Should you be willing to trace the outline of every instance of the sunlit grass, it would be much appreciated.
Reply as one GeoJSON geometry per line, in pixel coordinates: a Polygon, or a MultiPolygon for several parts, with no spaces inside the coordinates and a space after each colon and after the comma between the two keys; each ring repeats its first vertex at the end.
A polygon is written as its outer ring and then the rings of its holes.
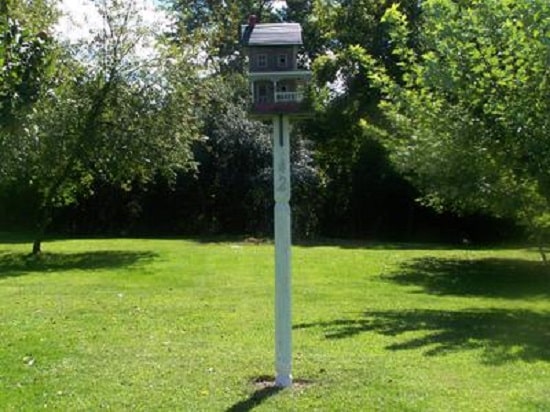
{"type": "Polygon", "coordinates": [[[537,253],[518,249],[471,250],[421,246],[341,244],[293,247],[294,376],[309,382],[277,393],[254,385],[252,380],[273,373],[273,245],[232,242],[204,243],[184,240],[122,239],[60,240],[44,243],[44,254],[37,260],[26,256],[31,246],[22,239],[0,234],[0,410],[180,410],[187,411],[261,410],[500,411],[550,410],[550,272],[539,263],[537,253]]]}

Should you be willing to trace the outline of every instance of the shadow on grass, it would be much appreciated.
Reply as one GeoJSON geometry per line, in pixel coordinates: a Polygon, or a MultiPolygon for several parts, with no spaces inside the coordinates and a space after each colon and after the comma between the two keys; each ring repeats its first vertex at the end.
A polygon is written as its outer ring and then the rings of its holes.
{"type": "Polygon", "coordinates": [[[434,258],[421,258],[401,265],[400,272],[384,276],[384,278],[402,285],[413,285],[420,286],[426,293],[442,295],[479,296],[503,298],[550,297],[550,266],[545,266],[540,262],[515,259],[496,259],[458,260],[434,258]]]}
{"type": "Polygon", "coordinates": [[[36,272],[42,272],[65,271],[77,269],[82,270],[90,270],[121,267],[133,265],[139,261],[153,259],[156,255],[151,252],[106,251],[96,251],[81,253],[44,253],[38,257],[29,256],[28,254],[20,253],[0,252],[0,281],[4,278],[19,276],[36,272]]]}
{"type": "Polygon", "coordinates": [[[237,403],[226,410],[226,412],[246,412],[251,410],[263,403],[264,401],[273,396],[282,390],[282,388],[273,386],[269,386],[257,390],[248,398],[244,400],[237,403]]]}
{"type": "Polygon", "coordinates": [[[550,361],[550,313],[546,312],[541,313],[525,310],[510,310],[498,309],[478,310],[472,309],[459,311],[423,310],[393,311],[378,311],[368,312],[356,319],[343,319],[316,323],[295,325],[293,329],[322,328],[327,339],[340,339],[349,338],[362,333],[373,333],[396,337],[397,342],[385,347],[391,351],[423,349],[426,356],[436,356],[458,351],[473,350],[480,350],[483,362],[496,365],[511,361],[550,361]],[[414,333],[414,337],[406,338],[406,333],[414,333]]]}
{"type": "Polygon", "coordinates": [[[328,238],[320,238],[316,239],[297,240],[292,244],[302,247],[334,247],[342,249],[352,249],[387,250],[454,250],[465,249],[464,245],[456,244],[432,243],[417,243],[395,242],[381,242],[364,240],[328,238]]]}
{"type": "Polygon", "coordinates": [[[522,249],[525,247],[511,244],[493,244],[487,243],[471,244],[447,242],[404,242],[378,241],[354,239],[326,238],[321,238],[293,240],[293,245],[303,247],[331,247],[354,250],[357,249],[380,250],[420,250],[418,251],[431,250],[444,251],[451,250],[455,251],[460,250],[513,250],[522,249]]]}

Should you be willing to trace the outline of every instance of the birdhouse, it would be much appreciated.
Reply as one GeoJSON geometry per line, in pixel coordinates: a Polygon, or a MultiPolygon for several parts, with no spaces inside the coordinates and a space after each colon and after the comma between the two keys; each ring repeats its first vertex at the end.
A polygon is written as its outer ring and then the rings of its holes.
{"type": "Polygon", "coordinates": [[[258,24],[255,16],[251,16],[247,25],[241,27],[241,42],[247,48],[249,60],[249,81],[252,100],[251,113],[255,115],[270,115],[279,114],[298,115],[306,112],[303,102],[305,88],[311,77],[311,71],[297,70],[297,56],[299,47],[303,44],[301,25],[294,23],[258,24]]]}

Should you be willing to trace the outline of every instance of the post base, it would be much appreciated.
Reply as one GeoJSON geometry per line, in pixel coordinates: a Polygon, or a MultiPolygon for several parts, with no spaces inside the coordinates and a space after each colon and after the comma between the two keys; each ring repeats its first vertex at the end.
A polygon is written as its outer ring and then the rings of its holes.
{"type": "Polygon", "coordinates": [[[276,387],[285,388],[292,386],[292,375],[285,374],[281,374],[276,377],[275,381],[275,385],[276,387]]]}

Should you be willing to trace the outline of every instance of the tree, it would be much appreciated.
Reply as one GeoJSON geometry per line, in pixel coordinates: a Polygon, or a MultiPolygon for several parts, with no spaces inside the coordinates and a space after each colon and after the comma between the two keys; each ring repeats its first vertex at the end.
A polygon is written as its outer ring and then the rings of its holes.
{"type": "Polygon", "coordinates": [[[409,47],[410,22],[398,7],[392,7],[383,20],[393,25],[393,52],[405,74],[402,82],[397,82],[369,56],[363,56],[362,65],[370,71],[369,82],[382,86],[386,97],[381,106],[395,128],[386,140],[395,164],[423,193],[423,202],[433,207],[461,212],[482,211],[497,216],[509,216],[526,226],[541,243],[550,229],[550,100],[550,44],[547,37],[550,32],[550,4],[545,0],[479,0],[467,2],[446,0],[426,0],[423,5],[418,52],[409,47]]]}
{"type": "MultiPolygon", "coordinates": [[[[26,2],[15,2],[8,0],[0,0],[0,133],[6,133],[17,126],[17,119],[27,111],[38,98],[41,80],[46,73],[50,62],[51,44],[47,31],[54,19],[52,8],[49,2],[43,0],[30,4],[26,2]]],[[[0,147],[2,147],[3,140],[0,136],[0,147]]]]}
{"type": "Polygon", "coordinates": [[[177,22],[177,30],[170,35],[175,43],[194,47],[199,60],[204,59],[208,72],[224,73],[231,72],[243,73],[245,60],[240,43],[239,30],[242,24],[247,24],[249,15],[254,14],[263,22],[267,22],[277,18],[272,12],[272,0],[165,0],[166,6],[174,11],[177,22]]]}
{"type": "MultiPolygon", "coordinates": [[[[208,77],[202,80],[201,130],[204,137],[194,143],[193,148],[197,169],[191,172],[180,174],[174,193],[166,193],[161,203],[168,209],[173,204],[172,226],[194,234],[238,234],[246,233],[260,236],[272,232],[273,183],[272,162],[272,137],[269,125],[251,119],[247,113],[248,91],[245,79],[240,75],[208,77]]],[[[291,147],[292,165],[294,234],[302,237],[310,235],[317,227],[317,211],[321,182],[318,171],[314,166],[311,147],[303,137],[294,132],[291,147]]],[[[146,205],[144,213],[149,213],[146,205]]]]}
{"type": "MultiPolygon", "coordinates": [[[[183,50],[194,49],[196,56],[195,61],[202,71],[199,109],[204,139],[194,145],[198,166],[194,181],[182,178],[190,195],[187,203],[191,215],[195,214],[199,218],[186,220],[201,223],[204,231],[219,233],[264,233],[271,229],[267,216],[271,216],[272,194],[272,173],[271,136],[267,125],[250,119],[247,112],[247,106],[250,101],[249,88],[245,73],[245,57],[240,42],[239,30],[242,24],[246,24],[250,14],[255,14],[263,23],[279,19],[272,7],[273,0],[223,1],[198,1],[178,0],[165,3],[175,11],[178,24],[178,32],[172,33],[171,40],[183,50]]],[[[303,138],[296,138],[293,150],[294,162],[293,175],[295,194],[294,210],[298,223],[295,227],[303,234],[312,231],[316,221],[310,214],[316,207],[307,203],[317,192],[320,183],[318,173],[312,166],[311,149],[303,138]]]]}
{"type": "MultiPolygon", "coordinates": [[[[304,133],[316,143],[316,157],[327,183],[323,221],[325,233],[335,236],[379,236],[388,235],[400,226],[402,233],[410,227],[408,216],[412,215],[414,191],[397,174],[388,159],[387,152],[377,139],[379,132],[375,127],[367,128],[361,127],[360,119],[369,118],[369,124],[380,126],[382,116],[378,107],[381,92],[368,81],[369,69],[362,66],[356,50],[373,57],[397,77],[400,72],[396,58],[391,54],[389,25],[379,22],[385,11],[394,2],[381,0],[340,1],[312,0],[308,1],[288,1],[284,17],[301,22],[304,29],[304,60],[312,62],[316,83],[315,103],[316,117],[304,127],[304,133]]],[[[413,20],[418,14],[418,1],[400,1],[413,20]]]]}
{"type": "Polygon", "coordinates": [[[132,184],[147,182],[159,173],[175,178],[175,170],[191,166],[190,143],[196,135],[197,127],[193,111],[193,84],[196,74],[188,63],[173,56],[138,55],[137,50],[148,30],[139,21],[136,1],[103,0],[96,3],[104,24],[91,43],[77,45],[75,49],[59,47],[55,71],[48,80],[41,82],[42,92],[31,113],[26,116],[20,133],[6,135],[7,146],[19,149],[10,151],[11,161],[0,166],[0,177],[33,187],[40,199],[37,234],[33,247],[34,254],[41,252],[41,242],[55,208],[75,202],[78,197],[89,194],[94,182],[105,181],[129,189],[132,184]]]}
{"type": "MultiPolygon", "coordinates": [[[[52,61],[55,48],[49,32],[55,20],[56,13],[52,1],[40,0],[31,2],[25,1],[1,0],[0,5],[0,186],[3,208],[9,208],[6,203],[14,203],[14,197],[20,198],[25,206],[33,203],[34,196],[32,192],[16,185],[13,181],[14,170],[20,166],[19,161],[23,155],[23,148],[17,142],[17,137],[25,128],[24,118],[30,113],[40,96],[43,81],[47,79],[52,69],[52,61]]],[[[5,216],[2,220],[4,224],[8,220],[7,209],[2,211],[5,216]]],[[[30,210],[19,206],[18,210],[30,210]]]]}

